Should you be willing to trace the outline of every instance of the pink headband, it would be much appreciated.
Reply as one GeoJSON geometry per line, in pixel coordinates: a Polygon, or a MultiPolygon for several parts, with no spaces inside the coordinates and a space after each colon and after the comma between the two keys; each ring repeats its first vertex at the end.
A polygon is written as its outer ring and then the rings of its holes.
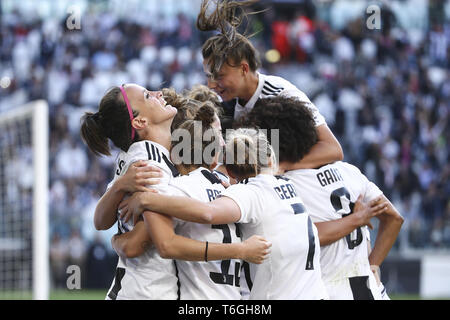
{"type": "MultiPolygon", "coordinates": [[[[130,121],[131,122],[134,118],[131,106],[130,105],[127,95],[122,84],[122,86],[119,87],[121,91],[125,102],[129,113],[130,121]]],[[[133,141],[135,136],[135,130],[131,123],[131,140],[133,141]]]]}

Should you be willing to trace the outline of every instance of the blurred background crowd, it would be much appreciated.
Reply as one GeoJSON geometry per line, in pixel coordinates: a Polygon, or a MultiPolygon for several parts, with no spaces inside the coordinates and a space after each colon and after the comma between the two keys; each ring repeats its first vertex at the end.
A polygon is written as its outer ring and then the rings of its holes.
{"type": "MultiPolygon", "coordinates": [[[[299,1],[262,1],[253,8],[267,10],[251,17],[246,28],[263,61],[262,73],[284,76],[305,92],[318,108],[343,147],[346,161],[354,164],[385,192],[406,219],[401,234],[393,250],[397,252],[419,249],[450,249],[450,164],[449,160],[450,62],[450,1],[439,0],[346,1],[299,1]],[[371,14],[365,11],[373,3],[381,8],[381,29],[371,28],[366,22],[371,14]]],[[[0,112],[37,99],[47,99],[50,109],[50,231],[53,286],[65,286],[66,265],[76,264],[87,268],[114,268],[115,255],[108,240],[117,230],[95,231],[92,220],[95,206],[112,177],[115,156],[99,158],[88,152],[79,135],[80,118],[85,111],[94,110],[105,91],[113,85],[134,82],[153,90],[171,86],[179,91],[205,81],[200,50],[202,43],[210,34],[197,32],[195,22],[200,0],[128,1],[13,1],[1,0],[0,5],[0,112]],[[81,15],[79,29],[69,23],[71,4],[81,15]]],[[[97,277],[85,280],[93,287],[105,282],[97,277]]],[[[109,286],[114,269],[104,277],[109,286]]]]}

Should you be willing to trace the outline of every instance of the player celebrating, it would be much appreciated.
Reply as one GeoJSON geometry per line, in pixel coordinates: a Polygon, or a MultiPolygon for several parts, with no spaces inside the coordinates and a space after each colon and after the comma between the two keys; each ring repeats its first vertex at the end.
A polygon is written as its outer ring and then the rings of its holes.
{"type": "Polygon", "coordinates": [[[223,101],[235,104],[230,108],[225,108],[225,114],[230,116],[233,120],[237,120],[250,111],[258,100],[279,95],[284,96],[295,97],[304,102],[313,111],[315,122],[315,129],[319,137],[318,141],[306,156],[298,163],[292,163],[292,169],[307,168],[314,168],[334,161],[343,160],[342,148],[327,125],[324,118],[303,92],[283,78],[262,74],[257,71],[260,66],[260,62],[256,50],[249,40],[236,31],[243,19],[243,15],[238,15],[237,12],[243,12],[244,7],[250,5],[256,1],[215,1],[203,0],[197,20],[197,28],[202,31],[219,31],[219,33],[211,37],[203,44],[202,51],[204,69],[209,87],[219,94],[223,101]],[[216,6],[214,10],[209,5],[216,6]]]}
{"type": "MultiPolygon", "coordinates": [[[[123,212],[139,216],[144,209],[163,213],[188,221],[217,224],[239,222],[242,226],[243,237],[247,238],[253,234],[260,234],[272,243],[272,253],[262,265],[250,265],[251,287],[250,299],[327,299],[327,294],[321,278],[321,269],[319,261],[320,249],[317,230],[306,212],[303,204],[290,180],[284,177],[272,175],[276,168],[276,161],[274,153],[264,134],[252,129],[238,129],[227,141],[225,163],[228,173],[242,183],[231,186],[221,194],[221,197],[209,203],[205,203],[184,197],[173,197],[147,192],[135,194],[121,203],[120,207],[123,212]]],[[[370,209],[371,213],[381,209],[381,205],[370,209]]],[[[209,255],[205,251],[205,258],[209,255]]]]}
{"type": "MultiPolygon", "coordinates": [[[[117,159],[115,175],[112,183],[108,186],[108,190],[100,200],[96,208],[94,219],[94,223],[97,229],[102,230],[109,229],[117,220],[117,205],[125,195],[126,185],[117,184],[113,183],[126,172],[129,166],[138,160],[148,159],[151,154],[152,163],[162,170],[161,184],[157,188],[161,191],[172,177],[174,168],[168,159],[171,140],[170,128],[173,118],[177,112],[172,106],[166,105],[161,92],[151,92],[140,86],[133,84],[128,84],[120,87],[114,87],[108,91],[102,99],[97,113],[86,113],[82,120],[81,135],[91,151],[98,155],[110,155],[108,140],[112,141],[121,151],[117,159]]],[[[106,299],[177,299],[177,280],[175,267],[172,261],[162,259],[154,249],[146,247],[145,254],[130,260],[119,259],[115,277],[106,299]]],[[[120,232],[126,232],[133,229],[133,224],[122,223],[119,219],[118,226],[120,232]]],[[[143,221],[134,228],[143,228],[143,221]]]]}
{"type": "MultiPolygon", "coordinates": [[[[242,261],[228,258],[237,258],[236,251],[240,252],[240,233],[236,224],[206,225],[175,220],[175,228],[172,224],[172,219],[155,213],[146,212],[143,216],[150,236],[162,258],[177,259],[176,263],[180,282],[180,300],[203,300],[207,299],[222,300],[228,299],[237,300],[241,299],[240,278],[240,268],[242,261]],[[195,242],[182,236],[202,241],[202,248],[195,246],[195,242]],[[193,262],[205,258],[206,242],[208,247],[207,263],[203,262],[193,262]],[[230,243],[230,245],[222,246],[224,250],[218,251],[219,246],[212,242],[230,243]],[[211,260],[227,259],[222,261],[211,260]]],[[[221,135],[220,130],[215,130],[213,123],[219,122],[215,108],[212,103],[206,102],[201,105],[193,120],[186,120],[178,129],[187,131],[190,141],[188,148],[183,148],[183,155],[188,154],[189,159],[183,158],[184,162],[176,166],[183,175],[172,180],[169,186],[171,195],[189,196],[203,202],[207,202],[214,199],[225,190],[220,181],[208,168],[214,167],[218,157],[218,151],[221,144],[221,135]],[[211,156],[205,156],[205,151],[208,146],[213,146],[211,156]],[[201,155],[201,164],[196,164],[196,155],[201,155]],[[211,140],[204,139],[209,132],[211,140]],[[200,129],[195,125],[201,125],[200,129]]],[[[251,237],[257,241],[252,241],[263,249],[262,254],[255,257],[244,253],[241,259],[246,259],[255,263],[261,263],[265,255],[269,253],[270,244],[259,237],[251,237]]],[[[181,161],[176,153],[172,152],[176,164],[181,161]]],[[[114,247],[118,247],[117,238],[113,243],[114,247]]],[[[123,220],[127,221],[128,217],[124,215],[123,220]]],[[[251,243],[247,239],[246,244],[251,243]]],[[[124,237],[120,235],[115,238],[124,237]]]]}
{"type": "MultiPolygon", "coordinates": [[[[81,131],[82,137],[90,149],[97,154],[110,155],[108,139],[121,149],[117,162],[114,181],[108,186],[108,190],[97,205],[94,221],[97,229],[109,229],[117,219],[117,206],[127,192],[139,190],[149,190],[142,187],[142,182],[149,182],[146,178],[136,186],[125,179],[124,173],[138,161],[144,159],[160,169],[162,173],[161,182],[155,187],[161,192],[168,192],[167,183],[179,173],[169,159],[169,151],[171,144],[171,123],[177,111],[174,107],[167,105],[160,92],[150,92],[144,88],[133,84],[115,87],[107,92],[100,103],[99,111],[94,114],[89,112],[84,116],[81,131]]],[[[125,238],[140,238],[139,245],[146,244],[137,256],[131,259],[127,259],[120,255],[115,278],[106,299],[176,299],[178,287],[175,266],[172,260],[162,259],[155,248],[147,241],[145,229],[142,221],[133,224],[118,219],[119,233],[125,233],[125,238]]],[[[203,250],[204,243],[194,241],[193,245],[203,250]]],[[[222,250],[223,246],[213,246],[213,250],[222,250]]],[[[233,257],[237,256],[235,249],[233,257]]],[[[226,254],[227,259],[231,253],[226,254]]]]}
{"type": "MultiPolygon", "coordinates": [[[[376,269],[384,260],[395,241],[404,220],[378,187],[367,179],[356,167],[344,162],[336,162],[314,169],[306,169],[287,171],[284,176],[290,178],[302,198],[310,215],[318,228],[321,246],[321,262],[323,279],[331,299],[383,299],[371,268],[376,269]],[[366,203],[381,197],[383,202],[387,204],[386,211],[377,216],[380,222],[377,238],[372,252],[368,255],[368,229],[364,226],[370,222],[370,215],[363,219],[356,213],[355,202],[360,194],[366,203]]],[[[280,145],[279,156],[281,169],[289,168],[306,154],[317,140],[313,117],[305,104],[294,99],[278,97],[258,101],[243,123],[265,129],[279,129],[280,145]]]]}

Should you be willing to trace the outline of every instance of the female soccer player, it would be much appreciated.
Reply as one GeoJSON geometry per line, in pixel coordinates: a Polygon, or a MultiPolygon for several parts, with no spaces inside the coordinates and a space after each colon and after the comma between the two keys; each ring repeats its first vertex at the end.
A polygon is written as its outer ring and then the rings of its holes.
{"type": "MultiPolygon", "coordinates": [[[[131,165],[139,160],[145,160],[157,167],[162,171],[161,183],[155,187],[161,192],[168,192],[168,183],[178,172],[169,159],[169,151],[171,144],[171,132],[170,128],[177,111],[174,107],[167,105],[160,92],[151,92],[140,86],[133,84],[129,84],[119,87],[115,87],[108,91],[101,101],[98,113],[86,113],[81,127],[82,137],[90,149],[96,154],[110,155],[110,151],[108,143],[110,139],[121,151],[118,157],[116,166],[115,177],[108,190],[97,205],[94,221],[98,229],[106,229],[111,227],[117,219],[117,206],[125,194],[127,185],[121,178],[131,165]]],[[[172,260],[162,259],[154,247],[150,247],[146,241],[141,242],[147,244],[140,255],[131,259],[125,259],[121,255],[119,260],[115,279],[106,299],[176,299],[178,287],[175,266],[172,260]]],[[[124,222],[118,219],[119,233],[136,234],[142,239],[146,239],[146,232],[138,232],[139,229],[144,231],[143,222],[135,224],[124,222]]],[[[230,254],[230,245],[213,245],[214,250],[225,250],[226,255],[222,253],[226,259],[232,257],[241,257],[242,245],[230,254]]],[[[188,242],[193,247],[200,248],[197,259],[202,259],[204,243],[198,241],[188,242]]]]}
{"type": "MultiPolygon", "coordinates": [[[[284,175],[290,179],[304,202],[309,213],[318,228],[321,246],[321,258],[322,274],[330,299],[383,299],[382,285],[379,286],[371,269],[377,269],[385,258],[394,243],[403,222],[403,218],[378,187],[367,179],[356,167],[344,162],[335,162],[315,169],[305,169],[286,171],[284,175]],[[373,250],[369,256],[368,247],[370,247],[368,225],[373,214],[359,216],[355,203],[359,195],[365,203],[379,199],[387,205],[386,209],[374,213],[380,221],[379,229],[373,250]]],[[[259,101],[247,116],[244,124],[265,129],[279,129],[279,156],[281,169],[288,168],[303,157],[317,141],[312,114],[306,104],[291,98],[275,97],[259,101]]]]}
{"type": "MultiPolygon", "coordinates": [[[[217,242],[230,243],[234,245],[239,244],[241,235],[237,225],[233,223],[216,225],[202,224],[175,219],[175,232],[170,218],[159,214],[149,212],[144,214],[144,220],[151,236],[162,257],[176,259],[178,274],[180,281],[180,298],[191,300],[223,300],[227,299],[236,300],[241,299],[241,267],[244,261],[233,259],[218,261],[209,254],[211,242],[217,242]],[[182,248],[176,243],[179,236],[195,239],[208,243],[208,254],[202,251],[204,261],[200,262],[188,261],[184,260],[192,260],[189,254],[189,248],[182,248]]],[[[198,110],[194,119],[185,121],[178,129],[186,132],[191,139],[189,144],[185,144],[181,157],[172,151],[173,160],[182,160],[177,167],[183,175],[174,179],[169,186],[175,189],[170,195],[187,196],[205,203],[213,200],[222,193],[225,189],[216,175],[210,170],[215,167],[222,138],[221,133],[213,124],[219,122],[214,105],[210,102],[205,102],[198,110]],[[195,160],[198,156],[200,163],[195,160]]],[[[271,244],[266,244],[268,250],[271,244]]]]}
{"type": "MultiPolygon", "coordinates": [[[[319,241],[316,228],[305,211],[301,199],[297,197],[295,190],[289,179],[274,176],[276,161],[272,147],[268,144],[265,135],[254,130],[239,129],[227,142],[225,158],[227,171],[241,183],[233,185],[221,193],[221,197],[207,203],[184,197],[172,197],[148,192],[136,193],[121,203],[120,208],[125,215],[132,214],[139,216],[144,209],[167,214],[183,220],[214,225],[221,224],[240,223],[243,236],[245,240],[255,234],[261,235],[272,243],[272,254],[260,265],[250,264],[249,278],[250,299],[326,299],[327,295],[321,277],[319,258],[320,254],[319,241]]],[[[209,249],[205,247],[205,260],[209,259],[209,249]]]]}
{"type": "Polygon", "coordinates": [[[306,156],[298,163],[292,164],[293,169],[302,168],[314,168],[324,164],[343,159],[343,152],[339,143],[327,125],[324,118],[304,93],[288,81],[280,77],[261,74],[257,70],[261,66],[256,49],[246,37],[236,31],[243,19],[243,14],[239,16],[238,12],[243,12],[244,7],[250,5],[256,1],[231,1],[227,0],[214,2],[209,0],[203,0],[197,20],[197,28],[202,31],[219,31],[219,33],[211,37],[204,43],[202,50],[204,70],[209,87],[219,94],[223,101],[234,103],[233,107],[225,110],[226,115],[231,116],[233,120],[238,120],[251,109],[258,100],[279,95],[293,97],[305,102],[313,111],[315,122],[315,129],[318,134],[318,141],[306,156]],[[210,7],[211,4],[216,7],[213,11],[210,7]]]}

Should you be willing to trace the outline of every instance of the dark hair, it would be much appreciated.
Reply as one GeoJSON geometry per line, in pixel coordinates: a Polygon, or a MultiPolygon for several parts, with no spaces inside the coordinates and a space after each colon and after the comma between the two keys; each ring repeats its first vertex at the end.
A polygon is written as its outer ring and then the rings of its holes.
{"type": "Polygon", "coordinates": [[[248,15],[243,8],[255,3],[258,0],[242,1],[229,1],[227,0],[215,2],[216,7],[214,11],[208,15],[210,0],[203,0],[201,6],[200,12],[197,18],[197,28],[202,31],[212,31],[217,29],[220,33],[209,38],[202,46],[202,53],[203,59],[208,60],[208,65],[213,76],[216,76],[223,64],[226,63],[232,67],[237,65],[245,59],[249,64],[250,70],[254,72],[260,67],[261,63],[256,50],[247,37],[239,33],[237,29],[241,24],[244,18],[248,15]]]}
{"type": "Polygon", "coordinates": [[[291,98],[278,96],[273,98],[259,99],[251,111],[239,121],[239,126],[248,127],[255,127],[268,130],[275,129],[279,129],[279,161],[283,162],[287,161],[293,163],[300,161],[311,149],[318,142],[318,136],[312,112],[305,102],[300,101],[296,98],[291,98]]]}
{"type": "Polygon", "coordinates": [[[190,147],[191,153],[190,163],[185,165],[191,165],[197,167],[201,165],[208,168],[213,163],[207,160],[203,155],[206,148],[212,145],[212,152],[211,156],[214,157],[219,149],[220,148],[218,132],[213,129],[212,124],[216,119],[217,109],[211,101],[207,101],[202,103],[196,112],[194,117],[183,122],[178,128],[186,130],[189,132],[191,139],[191,143],[190,147]],[[202,163],[196,163],[195,154],[202,154],[202,163]],[[196,129],[196,126],[201,122],[201,131],[196,129]],[[206,139],[207,135],[204,134],[208,131],[212,134],[206,139]]]}
{"type": "MultiPolygon", "coordinates": [[[[131,125],[130,116],[125,102],[123,98],[119,87],[113,87],[104,95],[99,105],[98,113],[86,112],[81,119],[81,126],[80,133],[83,140],[91,151],[97,155],[111,155],[108,140],[109,139],[113,142],[115,146],[126,152],[132,143],[139,140],[138,134],[136,133],[134,140],[131,139],[131,125]]],[[[140,113],[133,111],[134,118],[140,113]]]]}

